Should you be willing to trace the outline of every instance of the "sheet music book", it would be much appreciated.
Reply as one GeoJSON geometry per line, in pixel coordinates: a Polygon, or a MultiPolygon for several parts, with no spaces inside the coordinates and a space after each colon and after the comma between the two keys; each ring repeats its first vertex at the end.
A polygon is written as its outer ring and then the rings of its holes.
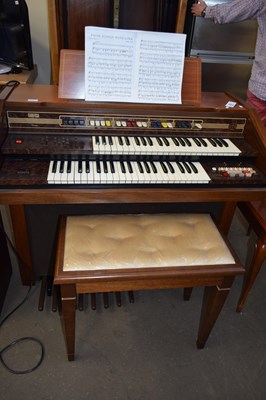
{"type": "Polygon", "coordinates": [[[186,35],[183,34],[104,28],[90,26],[85,28],[85,101],[105,101],[147,103],[182,104],[181,96],[184,62],[186,35]]]}

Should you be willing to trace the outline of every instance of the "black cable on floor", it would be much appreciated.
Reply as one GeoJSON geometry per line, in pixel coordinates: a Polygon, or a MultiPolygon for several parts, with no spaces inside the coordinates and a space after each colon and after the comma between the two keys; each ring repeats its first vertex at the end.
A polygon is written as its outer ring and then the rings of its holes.
{"type": "MultiPolygon", "coordinates": [[[[45,350],[43,343],[39,339],[32,337],[22,337],[12,342],[2,349],[0,349],[0,361],[3,366],[10,372],[14,374],[26,374],[35,371],[41,364],[44,358],[45,350]],[[41,351],[40,359],[32,368],[23,370],[16,370],[10,367],[6,363],[3,358],[3,354],[18,344],[27,341],[33,341],[39,344],[41,351]]],[[[0,228],[5,236],[10,247],[22,266],[30,272],[33,278],[33,274],[31,269],[29,267],[21,258],[14,247],[12,242],[0,223],[0,228]]],[[[32,281],[27,293],[23,300],[10,312],[6,315],[0,323],[0,329],[10,316],[24,304],[28,299],[31,292],[32,286],[32,281]]]]}

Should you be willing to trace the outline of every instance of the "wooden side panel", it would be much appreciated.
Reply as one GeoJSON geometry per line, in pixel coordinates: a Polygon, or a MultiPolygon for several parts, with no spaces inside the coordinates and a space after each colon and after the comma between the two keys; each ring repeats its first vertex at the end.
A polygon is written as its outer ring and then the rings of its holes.
{"type": "Polygon", "coordinates": [[[176,32],[179,33],[183,33],[184,31],[185,18],[187,9],[187,5],[188,1],[186,0],[179,0],[178,5],[178,10],[176,24],[176,32]]]}

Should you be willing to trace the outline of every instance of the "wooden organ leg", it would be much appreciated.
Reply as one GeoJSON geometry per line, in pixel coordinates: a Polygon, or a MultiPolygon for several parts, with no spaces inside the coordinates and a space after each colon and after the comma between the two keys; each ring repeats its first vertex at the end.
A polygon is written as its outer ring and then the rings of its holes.
{"type": "Polygon", "coordinates": [[[261,268],[266,257],[266,245],[265,241],[266,239],[265,236],[263,240],[259,239],[256,244],[255,247],[255,251],[251,265],[246,278],[244,281],[242,291],[239,299],[238,302],[236,311],[241,312],[245,303],[249,293],[252,287],[261,268]]]}
{"type": "Polygon", "coordinates": [[[23,285],[30,285],[35,283],[35,279],[33,269],[31,257],[26,218],[24,205],[9,205],[12,223],[16,249],[18,256],[18,261],[20,272],[21,278],[23,285]]]}

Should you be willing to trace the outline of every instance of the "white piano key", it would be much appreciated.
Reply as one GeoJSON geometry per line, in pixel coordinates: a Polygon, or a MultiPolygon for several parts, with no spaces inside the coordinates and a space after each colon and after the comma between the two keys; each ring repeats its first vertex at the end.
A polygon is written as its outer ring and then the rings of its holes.
{"type": "Polygon", "coordinates": [[[79,161],[72,161],[72,167],[74,170],[74,183],[76,184],[80,184],[81,182],[81,173],[79,171],[79,161]]]}
{"type": "Polygon", "coordinates": [[[60,166],[61,161],[58,160],[56,164],[56,170],[54,174],[54,182],[55,184],[59,184],[61,183],[61,179],[60,166]]]}
{"type": "Polygon", "coordinates": [[[56,163],[58,163],[54,160],[51,160],[49,164],[48,174],[47,179],[48,184],[54,184],[55,182],[54,183],[55,178],[54,177],[55,175],[54,168],[56,168],[56,163]]]}

